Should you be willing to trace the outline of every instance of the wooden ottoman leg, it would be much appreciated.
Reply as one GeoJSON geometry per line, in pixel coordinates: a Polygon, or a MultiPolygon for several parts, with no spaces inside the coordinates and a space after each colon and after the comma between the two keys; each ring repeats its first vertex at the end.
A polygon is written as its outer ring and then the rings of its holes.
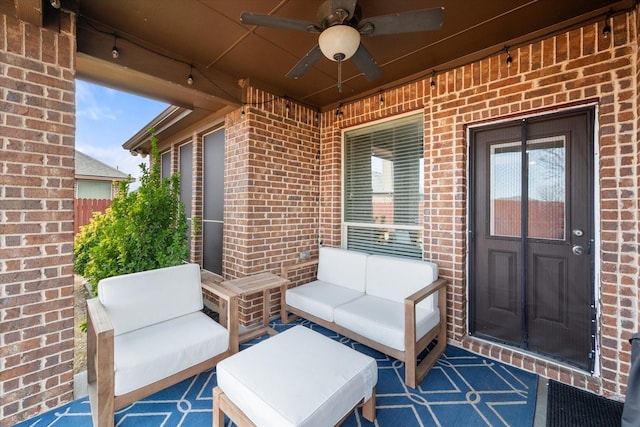
{"type": "Polygon", "coordinates": [[[214,390],[213,427],[224,427],[224,419],[225,415],[239,427],[256,427],[254,423],[246,416],[242,410],[235,405],[221,389],[220,387],[215,387],[214,390]]]}
{"type": "Polygon", "coordinates": [[[215,387],[213,391],[214,396],[213,403],[213,427],[224,427],[224,413],[221,409],[220,406],[222,391],[219,387],[215,387]]]}
{"type": "Polygon", "coordinates": [[[376,408],[376,401],[375,386],[372,390],[372,397],[363,403],[362,412],[364,418],[371,422],[375,422],[376,408]]]}

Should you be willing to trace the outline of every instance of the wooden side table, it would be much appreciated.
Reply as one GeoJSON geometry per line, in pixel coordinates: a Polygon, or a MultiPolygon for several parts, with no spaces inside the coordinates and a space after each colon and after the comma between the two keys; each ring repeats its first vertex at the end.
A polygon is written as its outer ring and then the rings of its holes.
{"type": "Polygon", "coordinates": [[[263,292],[263,308],[262,325],[256,328],[253,328],[239,335],[238,338],[239,343],[243,343],[266,333],[273,335],[278,332],[269,327],[269,317],[271,305],[270,297],[273,290],[277,290],[282,286],[288,284],[289,280],[272,273],[267,272],[221,282],[221,286],[234,292],[241,297],[259,292],[263,292]]]}

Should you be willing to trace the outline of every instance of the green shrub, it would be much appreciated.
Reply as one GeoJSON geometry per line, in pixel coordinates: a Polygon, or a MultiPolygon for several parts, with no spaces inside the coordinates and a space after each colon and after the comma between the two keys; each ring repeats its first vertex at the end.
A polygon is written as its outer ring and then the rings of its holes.
{"type": "Polygon", "coordinates": [[[144,164],[140,165],[142,173],[140,187],[134,192],[129,192],[129,182],[121,182],[118,193],[109,209],[103,214],[95,214],[90,224],[81,228],[74,241],[74,270],[92,285],[93,294],[96,295],[98,282],[103,278],[176,265],[188,260],[187,234],[188,228],[184,207],[180,200],[179,174],[174,174],[169,178],[161,179],[159,155],[157,148],[157,140],[151,128],[151,143],[152,165],[148,169],[144,164]]]}

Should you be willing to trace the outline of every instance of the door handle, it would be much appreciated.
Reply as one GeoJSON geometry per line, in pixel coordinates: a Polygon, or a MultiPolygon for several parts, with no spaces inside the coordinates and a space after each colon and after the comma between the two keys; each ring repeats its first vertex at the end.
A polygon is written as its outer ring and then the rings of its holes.
{"type": "Polygon", "coordinates": [[[573,254],[579,256],[584,254],[585,252],[585,250],[583,246],[578,245],[574,245],[572,248],[572,250],[573,254]]]}

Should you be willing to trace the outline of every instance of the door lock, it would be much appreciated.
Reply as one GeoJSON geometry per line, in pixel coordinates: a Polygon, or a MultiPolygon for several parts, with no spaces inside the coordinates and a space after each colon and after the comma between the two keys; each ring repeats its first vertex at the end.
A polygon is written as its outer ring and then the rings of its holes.
{"type": "Polygon", "coordinates": [[[579,255],[583,255],[585,252],[584,247],[579,245],[574,245],[572,248],[572,250],[573,254],[579,256],[579,255]]]}

